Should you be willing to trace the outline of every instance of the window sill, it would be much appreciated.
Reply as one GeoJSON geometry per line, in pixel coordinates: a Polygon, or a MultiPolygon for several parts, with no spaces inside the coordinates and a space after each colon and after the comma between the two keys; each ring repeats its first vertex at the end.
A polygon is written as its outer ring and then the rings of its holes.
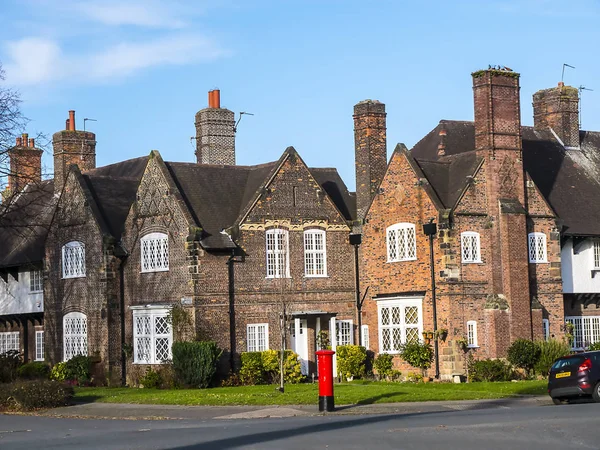
{"type": "Polygon", "coordinates": [[[43,292],[43,290],[39,290],[41,291],[29,291],[29,295],[35,295],[42,294],[43,292]]]}
{"type": "Polygon", "coordinates": [[[34,359],[35,362],[43,362],[46,360],[44,359],[34,359]]]}
{"type": "Polygon", "coordinates": [[[411,258],[409,259],[404,259],[392,260],[388,260],[385,262],[389,263],[404,262],[411,261],[415,261],[418,259],[416,258],[411,258]]]}
{"type": "Polygon", "coordinates": [[[85,273],[84,275],[66,276],[68,277],[63,276],[62,279],[73,279],[82,278],[86,278],[86,277],[85,273]]]}
{"type": "Polygon", "coordinates": [[[272,280],[287,279],[291,279],[292,277],[290,276],[282,277],[266,276],[265,279],[272,280]]]}
{"type": "Polygon", "coordinates": [[[145,270],[140,271],[140,273],[154,273],[167,272],[170,270],[167,268],[165,269],[148,270],[144,271],[145,270]]]}
{"type": "Polygon", "coordinates": [[[306,275],[305,273],[304,278],[329,278],[329,276],[327,275],[306,275]]]}
{"type": "Polygon", "coordinates": [[[481,347],[478,345],[468,345],[467,348],[472,349],[476,349],[481,347]]]}
{"type": "Polygon", "coordinates": [[[167,363],[159,362],[135,362],[134,360],[133,364],[136,365],[163,365],[167,363]]]}
{"type": "Polygon", "coordinates": [[[548,261],[547,260],[541,261],[534,261],[530,260],[529,263],[532,264],[548,264],[548,261]]]}
{"type": "Polygon", "coordinates": [[[483,264],[483,261],[479,260],[475,261],[461,261],[462,264],[483,264]]]}

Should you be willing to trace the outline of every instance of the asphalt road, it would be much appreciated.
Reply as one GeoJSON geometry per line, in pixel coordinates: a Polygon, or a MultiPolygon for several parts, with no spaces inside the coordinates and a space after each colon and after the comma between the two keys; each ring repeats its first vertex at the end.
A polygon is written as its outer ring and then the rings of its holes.
{"type": "Polygon", "coordinates": [[[600,404],[587,403],[574,405],[501,408],[425,413],[352,416],[321,416],[232,420],[110,420],[59,418],[11,415],[0,416],[0,449],[153,449],[335,449],[478,449],[562,449],[600,449],[600,404]]]}

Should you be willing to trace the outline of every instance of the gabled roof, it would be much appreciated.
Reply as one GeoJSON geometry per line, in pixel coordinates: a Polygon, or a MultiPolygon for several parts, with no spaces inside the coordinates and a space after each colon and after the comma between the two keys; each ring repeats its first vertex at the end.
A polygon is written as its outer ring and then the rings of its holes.
{"type": "MultiPolygon", "coordinates": [[[[568,235],[600,235],[600,143],[600,132],[580,131],[580,149],[565,149],[550,131],[541,131],[525,126],[522,130],[523,158],[524,169],[530,176],[550,206],[564,223],[563,232],[568,235]]],[[[474,174],[480,162],[474,151],[474,126],[473,122],[443,120],[412,149],[411,153],[444,203],[449,207],[454,206],[467,182],[467,177],[474,174]],[[437,154],[442,147],[445,155],[437,154]]]]}

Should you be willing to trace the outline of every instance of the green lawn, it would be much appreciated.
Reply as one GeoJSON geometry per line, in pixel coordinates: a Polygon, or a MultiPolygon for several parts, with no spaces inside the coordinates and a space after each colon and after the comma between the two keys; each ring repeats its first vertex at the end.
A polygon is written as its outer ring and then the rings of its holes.
{"type": "MultiPolygon", "coordinates": [[[[299,385],[287,385],[283,394],[279,393],[273,385],[212,388],[208,389],[187,389],[165,390],[127,388],[77,388],[75,400],[80,401],[115,403],[192,405],[288,405],[315,404],[318,399],[318,384],[301,384],[299,385]]],[[[337,405],[352,404],[365,404],[399,402],[489,399],[501,398],[519,395],[547,395],[547,381],[534,381],[454,384],[448,383],[422,383],[418,384],[402,383],[368,382],[355,381],[351,383],[336,384],[334,388],[335,401],[337,405]]]]}

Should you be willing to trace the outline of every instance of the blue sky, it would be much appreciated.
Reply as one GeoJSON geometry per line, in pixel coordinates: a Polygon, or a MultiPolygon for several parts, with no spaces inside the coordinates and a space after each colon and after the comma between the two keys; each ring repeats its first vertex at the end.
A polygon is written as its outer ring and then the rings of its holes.
{"type": "MultiPolygon", "coordinates": [[[[147,154],[152,149],[158,149],[167,161],[194,161],[194,113],[207,106],[207,90],[221,88],[221,104],[237,113],[245,111],[255,114],[242,119],[236,138],[238,164],[257,164],[277,159],[287,146],[293,145],[310,166],[337,167],[350,189],[354,188],[353,104],[368,98],[384,101],[388,114],[388,156],[399,141],[411,147],[442,119],[473,120],[471,72],[491,65],[505,65],[521,73],[522,123],[532,124],[531,96],[536,90],[556,86],[564,62],[577,68],[567,70],[564,83],[596,89],[583,94],[583,128],[600,130],[600,61],[598,57],[600,4],[597,0],[552,1],[548,0],[447,1],[261,0],[186,1],[170,0],[93,0],[61,2],[52,0],[3,0],[0,6],[0,59],[6,72],[7,83],[21,91],[23,112],[31,119],[28,132],[51,134],[63,128],[69,108],[77,111],[77,127],[82,129],[84,116],[98,120],[86,124],[97,136],[97,164],[102,165],[147,154]]],[[[44,155],[44,165],[52,167],[51,153],[44,155]]]]}

